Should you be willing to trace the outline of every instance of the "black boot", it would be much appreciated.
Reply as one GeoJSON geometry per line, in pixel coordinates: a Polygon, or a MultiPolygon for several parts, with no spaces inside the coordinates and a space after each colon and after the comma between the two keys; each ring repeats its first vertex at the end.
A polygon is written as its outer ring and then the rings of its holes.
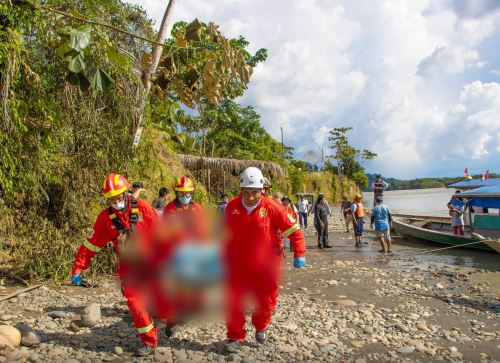
{"type": "Polygon", "coordinates": [[[136,355],[140,357],[145,357],[151,355],[155,350],[155,346],[149,345],[144,345],[136,351],[136,355]]]}
{"type": "Polygon", "coordinates": [[[165,334],[168,338],[172,336],[173,332],[173,328],[177,325],[176,323],[172,324],[170,324],[168,323],[165,328],[165,334]]]}
{"type": "Polygon", "coordinates": [[[257,342],[261,344],[263,344],[266,340],[267,336],[266,331],[261,331],[263,332],[256,332],[255,337],[257,342]]]}

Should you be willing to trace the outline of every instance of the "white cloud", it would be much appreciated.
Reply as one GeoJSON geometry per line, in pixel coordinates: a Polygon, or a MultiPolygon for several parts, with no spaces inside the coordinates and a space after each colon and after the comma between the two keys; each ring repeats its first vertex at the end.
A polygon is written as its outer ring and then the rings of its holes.
{"type": "MultiPolygon", "coordinates": [[[[298,156],[313,148],[312,144],[327,145],[328,129],[341,126],[354,126],[350,139],[357,147],[370,149],[378,153],[379,157],[366,166],[370,170],[397,177],[414,177],[428,175],[460,174],[466,161],[470,158],[469,168],[499,167],[500,122],[494,121],[500,110],[498,83],[491,82],[492,76],[498,76],[500,51],[480,48],[486,40],[500,39],[498,2],[493,0],[446,0],[438,2],[430,0],[383,0],[377,1],[355,0],[256,0],[252,1],[234,0],[183,0],[176,3],[173,21],[184,20],[189,21],[196,17],[203,21],[216,21],[228,37],[245,36],[250,42],[251,51],[267,47],[269,56],[266,62],[258,65],[242,103],[256,105],[266,128],[275,138],[280,139],[280,126],[284,128],[285,142],[295,147],[298,156]]],[[[159,25],[166,2],[159,0],[130,0],[144,6],[159,25]]]]}

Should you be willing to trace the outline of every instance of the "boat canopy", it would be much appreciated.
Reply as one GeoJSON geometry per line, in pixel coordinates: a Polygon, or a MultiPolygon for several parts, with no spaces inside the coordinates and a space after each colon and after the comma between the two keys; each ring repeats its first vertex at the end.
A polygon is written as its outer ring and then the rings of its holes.
{"type": "Polygon", "coordinates": [[[483,180],[480,179],[464,180],[447,185],[447,188],[454,188],[464,190],[479,188],[489,186],[500,185],[500,178],[493,178],[489,179],[483,180]]]}
{"type": "Polygon", "coordinates": [[[480,207],[487,208],[500,208],[500,185],[491,185],[471,190],[461,193],[455,194],[456,197],[461,198],[467,198],[468,200],[467,205],[480,207]]]}

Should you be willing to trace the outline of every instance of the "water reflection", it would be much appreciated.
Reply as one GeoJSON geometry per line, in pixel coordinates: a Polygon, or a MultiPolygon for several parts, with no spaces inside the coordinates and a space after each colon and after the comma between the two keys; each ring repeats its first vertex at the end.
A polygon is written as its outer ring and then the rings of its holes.
{"type": "Polygon", "coordinates": [[[396,251],[394,255],[407,258],[412,257],[417,259],[419,264],[433,263],[446,264],[466,267],[483,269],[491,271],[500,271],[500,256],[498,253],[467,249],[463,248],[456,248],[448,250],[425,253],[419,252],[425,248],[430,250],[445,247],[440,245],[424,242],[416,242],[411,240],[400,238],[395,238],[396,251]]]}

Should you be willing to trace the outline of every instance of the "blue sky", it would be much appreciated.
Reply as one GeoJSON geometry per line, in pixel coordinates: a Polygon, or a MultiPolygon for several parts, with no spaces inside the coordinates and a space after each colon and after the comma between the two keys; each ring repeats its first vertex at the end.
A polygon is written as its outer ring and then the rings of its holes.
{"type": "MultiPolygon", "coordinates": [[[[245,96],[239,102],[256,106],[265,127],[275,138],[280,139],[280,126],[284,127],[285,143],[295,147],[295,156],[302,159],[309,150],[317,151],[314,143],[328,147],[328,130],[334,127],[353,126],[350,136],[352,145],[377,152],[379,156],[365,165],[368,171],[399,178],[461,175],[466,165],[472,173],[500,172],[500,46],[500,0],[377,0],[252,0],[177,0],[173,22],[180,20],[190,21],[196,17],[203,21],[215,21],[227,37],[245,36],[250,42],[250,49],[268,48],[268,61],[257,67],[245,96]]],[[[166,0],[129,0],[144,7],[159,25],[165,6],[166,0]]]]}

